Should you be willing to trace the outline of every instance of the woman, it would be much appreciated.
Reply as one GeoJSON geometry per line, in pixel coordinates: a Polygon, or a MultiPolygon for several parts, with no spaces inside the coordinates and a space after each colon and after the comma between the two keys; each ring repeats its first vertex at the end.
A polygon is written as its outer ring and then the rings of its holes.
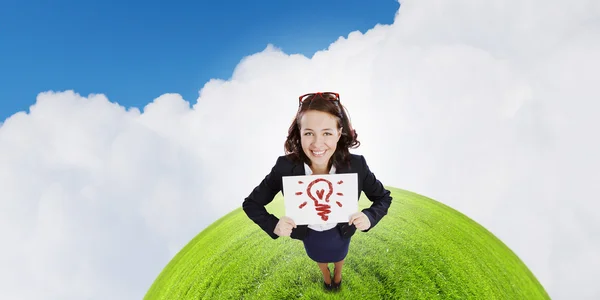
{"type": "Polygon", "coordinates": [[[372,228],[386,215],[392,200],[390,194],[369,169],[363,156],[350,154],[348,148],[357,148],[360,143],[337,93],[311,93],[300,97],[299,110],[289,129],[285,147],[286,155],[279,157],[271,171],[244,201],[242,206],[246,214],[270,236],[274,239],[285,236],[303,241],[308,257],[315,261],[323,274],[325,289],[340,289],[342,278],[342,267],[349,248],[350,239],[357,229],[367,232],[372,228]],[[265,206],[271,202],[276,194],[282,191],[282,176],[329,174],[356,173],[358,178],[358,198],[362,191],[373,204],[369,208],[352,214],[347,223],[304,225],[296,225],[293,220],[286,216],[279,219],[266,211],[265,206]],[[332,279],[328,264],[334,262],[334,274],[332,279]]]}

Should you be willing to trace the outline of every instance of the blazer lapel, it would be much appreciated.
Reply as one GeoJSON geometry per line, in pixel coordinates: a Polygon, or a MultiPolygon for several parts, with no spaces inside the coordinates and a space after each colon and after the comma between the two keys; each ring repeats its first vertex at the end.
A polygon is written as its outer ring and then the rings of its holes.
{"type": "Polygon", "coordinates": [[[348,173],[352,173],[352,171],[347,164],[343,164],[339,167],[340,168],[336,167],[336,173],[339,174],[348,173]]]}
{"type": "Polygon", "coordinates": [[[300,163],[295,163],[292,169],[292,176],[299,176],[306,175],[305,168],[304,170],[304,165],[301,161],[300,163]]]}

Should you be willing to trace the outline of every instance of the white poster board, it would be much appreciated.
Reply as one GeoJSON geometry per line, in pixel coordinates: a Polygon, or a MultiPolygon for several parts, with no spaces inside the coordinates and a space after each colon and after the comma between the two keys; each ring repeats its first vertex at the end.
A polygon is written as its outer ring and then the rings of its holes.
{"type": "Polygon", "coordinates": [[[358,185],[356,172],[348,174],[307,175],[299,176],[286,176],[282,177],[285,210],[285,215],[291,218],[298,225],[337,223],[349,222],[350,216],[358,211],[358,185]]]}

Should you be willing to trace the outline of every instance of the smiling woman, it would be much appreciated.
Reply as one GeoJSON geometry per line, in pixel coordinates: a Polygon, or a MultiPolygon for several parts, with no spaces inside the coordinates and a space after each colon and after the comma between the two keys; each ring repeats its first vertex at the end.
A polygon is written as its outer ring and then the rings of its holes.
{"type": "Polygon", "coordinates": [[[357,148],[361,145],[357,138],[357,133],[353,128],[344,107],[340,102],[340,96],[336,93],[311,93],[299,96],[299,110],[288,131],[288,135],[285,145],[286,152],[292,160],[305,162],[315,174],[326,174],[331,167],[339,162],[349,162],[349,148],[357,148]]]}
{"type": "MultiPolygon", "coordinates": [[[[274,239],[285,236],[303,241],[306,254],[317,264],[323,275],[323,283],[326,290],[339,289],[341,285],[344,260],[348,253],[350,241],[356,230],[369,231],[386,215],[392,200],[389,192],[369,169],[363,156],[350,154],[348,148],[357,148],[360,143],[347,115],[345,108],[341,105],[339,93],[312,93],[300,96],[298,111],[289,129],[285,147],[286,155],[279,157],[272,170],[244,201],[242,206],[248,217],[274,239]],[[282,177],[287,176],[328,174],[340,174],[343,173],[357,173],[359,191],[363,191],[367,197],[373,204],[368,208],[350,215],[347,222],[304,225],[297,225],[291,217],[284,216],[279,219],[267,211],[265,206],[273,201],[276,194],[282,191],[282,177]],[[334,274],[332,279],[328,263],[334,263],[334,274]]],[[[361,197],[359,192],[356,202],[361,197]]]]}

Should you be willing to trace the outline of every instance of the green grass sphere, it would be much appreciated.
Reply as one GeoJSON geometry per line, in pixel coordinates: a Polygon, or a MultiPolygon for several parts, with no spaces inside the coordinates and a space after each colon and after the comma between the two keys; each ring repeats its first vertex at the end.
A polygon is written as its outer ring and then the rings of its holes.
{"type": "MultiPolygon", "coordinates": [[[[323,289],[321,273],[316,264],[306,255],[301,241],[288,238],[272,239],[248,218],[240,207],[223,217],[202,231],[169,262],[145,295],[146,299],[378,299],[550,299],[545,290],[519,258],[489,231],[462,214],[434,200],[407,191],[387,187],[392,193],[393,201],[387,216],[367,234],[359,231],[353,236],[343,269],[343,284],[340,292],[328,292],[323,289]]],[[[280,218],[283,214],[283,198],[280,193],[266,209],[280,218]]],[[[363,195],[359,202],[360,209],[370,206],[371,202],[363,195]]]]}

